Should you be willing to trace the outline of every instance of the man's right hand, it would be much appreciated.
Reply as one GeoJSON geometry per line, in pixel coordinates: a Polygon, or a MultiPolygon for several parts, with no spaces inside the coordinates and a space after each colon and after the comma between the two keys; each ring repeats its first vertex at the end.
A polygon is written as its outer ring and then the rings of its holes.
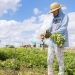
{"type": "Polygon", "coordinates": [[[50,32],[49,28],[48,30],[47,28],[46,33],[50,32]]]}
{"type": "Polygon", "coordinates": [[[51,35],[49,28],[48,30],[46,30],[45,38],[49,38],[51,35]]]}
{"type": "Polygon", "coordinates": [[[50,30],[46,30],[46,33],[43,33],[40,35],[41,39],[45,39],[46,37],[46,39],[50,37],[51,35],[50,30]]]}

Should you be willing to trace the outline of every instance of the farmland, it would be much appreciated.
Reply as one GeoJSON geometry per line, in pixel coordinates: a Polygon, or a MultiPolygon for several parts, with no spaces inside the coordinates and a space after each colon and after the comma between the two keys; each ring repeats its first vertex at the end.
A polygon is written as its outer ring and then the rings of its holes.
{"type": "MultiPolygon", "coordinates": [[[[0,75],[47,75],[47,50],[40,50],[39,48],[35,49],[27,48],[28,49],[24,48],[15,48],[17,49],[13,48],[0,48],[0,75]]],[[[66,52],[64,52],[65,69],[65,75],[75,75],[75,53],[74,51],[75,49],[66,49],[66,52]]],[[[55,75],[57,75],[58,71],[58,64],[55,56],[54,61],[54,67],[55,75]]]]}

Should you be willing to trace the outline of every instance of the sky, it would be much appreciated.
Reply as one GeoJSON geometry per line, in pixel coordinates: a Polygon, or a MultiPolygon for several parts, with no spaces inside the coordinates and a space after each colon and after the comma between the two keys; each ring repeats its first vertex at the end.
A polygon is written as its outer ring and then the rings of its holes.
{"type": "MultiPolygon", "coordinates": [[[[50,4],[54,2],[58,2],[59,4],[65,6],[62,9],[65,14],[68,14],[69,18],[68,30],[69,38],[69,47],[75,47],[75,26],[74,28],[75,22],[75,2],[74,0],[68,1],[70,0],[0,0],[0,41],[1,39],[0,43],[0,47],[3,47],[7,45],[15,45],[13,46],[18,47],[25,44],[31,44],[31,40],[35,40],[38,46],[40,42],[40,40],[39,35],[44,32],[45,32],[47,28],[49,28],[51,21],[53,17],[53,15],[52,14],[48,14],[48,13],[50,10],[50,4]]],[[[46,43],[48,43],[48,40],[46,40],[46,43]]]]}

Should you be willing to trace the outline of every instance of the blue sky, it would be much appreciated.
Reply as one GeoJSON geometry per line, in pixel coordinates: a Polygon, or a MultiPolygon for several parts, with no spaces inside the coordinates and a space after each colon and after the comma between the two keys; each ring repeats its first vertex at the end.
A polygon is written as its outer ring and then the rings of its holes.
{"type": "Polygon", "coordinates": [[[74,41],[75,35],[75,26],[74,28],[75,23],[74,18],[75,20],[75,2],[74,0],[68,1],[70,0],[14,0],[16,1],[12,0],[0,0],[0,36],[1,44],[0,46],[5,46],[7,44],[11,45],[11,44],[16,46],[20,46],[23,40],[24,45],[25,44],[30,44],[30,41],[34,39],[38,42],[36,43],[40,43],[40,40],[38,36],[41,35],[39,34],[45,32],[45,31],[50,25],[50,23],[52,19],[52,14],[48,15],[48,13],[50,9],[50,4],[54,2],[57,2],[65,6],[62,9],[64,13],[68,14],[70,19],[68,28],[69,34],[70,47],[71,45],[72,47],[75,46],[75,39],[74,41]]]}
{"type": "Polygon", "coordinates": [[[40,14],[44,14],[48,13],[48,12],[50,8],[49,7],[52,2],[58,2],[63,5],[67,7],[67,10],[63,11],[66,13],[74,12],[75,10],[74,6],[75,8],[75,1],[74,0],[68,1],[70,0],[22,0],[19,2],[23,5],[20,7],[19,7],[15,13],[10,10],[8,14],[4,14],[1,18],[2,19],[12,20],[13,19],[17,21],[23,21],[25,19],[29,18],[33,16],[36,16],[33,11],[34,8],[38,8],[38,9],[43,12],[40,14]]]}

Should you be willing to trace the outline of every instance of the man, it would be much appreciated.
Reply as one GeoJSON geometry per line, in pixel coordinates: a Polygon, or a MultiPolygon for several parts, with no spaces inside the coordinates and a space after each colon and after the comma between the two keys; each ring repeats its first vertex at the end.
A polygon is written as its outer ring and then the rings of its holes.
{"type": "Polygon", "coordinates": [[[40,35],[41,41],[40,47],[41,46],[42,47],[41,50],[44,50],[44,43],[45,45],[44,41],[45,37],[45,33],[44,33],[40,35]]]}
{"type": "Polygon", "coordinates": [[[42,39],[41,42],[42,50],[46,49],[44,48],[45,42],[44,44],[44,39],[42,39]]]}
{"type": "Polygon", "coordinates": [[[36,48],[36,41],[31,41],[32,43],[32,47],[35,48],[36,48]]]}
{"type": "Polygon", "coordinates": [[[64,36],[66,40],[66,41],[63,47],[61,47],[61,48],[57,46],[58,45],[54,43],[52,39],[49,40],[48,54],[47,62],[48,64],[48,75],[54,75],[53,68],[53,64],[54,52],[58,61],[59,67],[59,71],[58,75],[64,75],[64,62],[63,58],[64,54],[64,47],[68,47],[69,46],[68,43],[68,31],[67,33],[68,20],[69,20],[67,15],[64,14],[61,9],[62,5],[61,7],[60,4],[56,2],[52,3],[50,6],[50,11],[51,9],[50,13],[53,13],[53,17],[54,17],[50,26],[49,30],[51,34],[53,34],[59,32],[63,35],[61,36],[64,36]]]}

